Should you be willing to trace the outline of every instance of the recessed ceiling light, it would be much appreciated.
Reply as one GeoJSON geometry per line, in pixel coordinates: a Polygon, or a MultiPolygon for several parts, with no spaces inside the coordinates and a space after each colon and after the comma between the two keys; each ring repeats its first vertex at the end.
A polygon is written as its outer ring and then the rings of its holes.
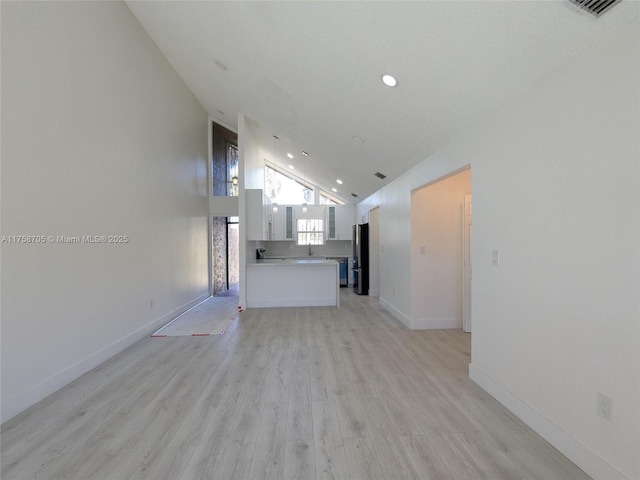
{"type": "Polygon", "coordinates": [[[337,192],[337,189],[335,188],[330,189],[334,192],[337,192]]]}
{"type": "Polygon", "coordinates": [[[355,135],[352,137],[355,142],[360,143],[364,143],[364,142],[363,138],[360,137],[356,135],[355,135]]]}
{"type": "Polygon", "coordinates": [[[215,63],[221,70],[226,71],[228,70],[226,65],[221,62],[217,60],[215,60],[215,63]]]}
{"type": "Polygon", "coordinates": [[[337,179],[336,182],[341,185],[343,184],[343,181],[341,179],[337,179]]]}
{"type": "Polygon", "coordinates": [[[293,170],[294,168],[294,166],[293,165],[289,165],[289,168],[293,170]]]}
{"type": "Polygon", "coordinates": [[[287,157],[291,159],[295,158],[294,157],[291,153],[287,153],[287,157]]]}
{"type": "Polygon", "coordinates": [[[397,84],[397,80],[392,76],[387,74],[382,77],[382,80],[384,84],[390,87],[395,87],[397,84]]]}
{"type": "Polygon", "coordinates": [[[309,156],[309,155],[306,151],[302,151],[302,154],[305,156],[309,156]]]}

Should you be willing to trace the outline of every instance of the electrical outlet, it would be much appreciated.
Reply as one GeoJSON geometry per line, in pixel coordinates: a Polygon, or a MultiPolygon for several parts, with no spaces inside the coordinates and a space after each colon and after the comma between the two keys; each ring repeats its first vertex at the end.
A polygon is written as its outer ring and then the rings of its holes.
{"type": "Polygon", "coordinates": [[[499,265],[499,252],[496,248],[496,250],[492,250],[492,264],[495,265],[499,265]]]}
{"type": "Polygon", "coordinates": [[[153,301],[151,298],[149,301],[149,308],[152,309],[153,307],[153,301]]]}
{"type": "Polygon", "coordinates": [[[613,400],[605,395],[599,392],[598,395],[598,415],[608,421],[612,422],[613,408],[613,400]]]}

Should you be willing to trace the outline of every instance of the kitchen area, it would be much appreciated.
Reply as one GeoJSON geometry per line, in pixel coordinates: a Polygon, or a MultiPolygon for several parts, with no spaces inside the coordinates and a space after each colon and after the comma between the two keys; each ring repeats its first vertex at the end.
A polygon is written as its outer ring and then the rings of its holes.
{"type": "Polygon", "coordinates": [[[354,233],[361,230],[354,229],[355,219],[355,205],[279,205],[271,203],[260,189],[247,190],[247,247],[246,274],[247,308],[301,306],[340,306],[340,288],[353,288],[362,285],[363,274],[354,260],[354,233]]]}

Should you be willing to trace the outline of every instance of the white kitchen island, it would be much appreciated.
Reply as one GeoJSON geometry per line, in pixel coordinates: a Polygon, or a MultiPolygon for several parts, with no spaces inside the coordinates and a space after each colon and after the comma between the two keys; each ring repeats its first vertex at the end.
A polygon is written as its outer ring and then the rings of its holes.
{"type": "Polygon", "coordinates": [[[246,267],[246,298],[247,308],[274,307],[318,306],[335,306],[339,308],[340,301],[339,270],[339,264],[335,260],[319,259],[286,259],[282,260],[259,260],[254,263],[248,263],[246,267]]]}

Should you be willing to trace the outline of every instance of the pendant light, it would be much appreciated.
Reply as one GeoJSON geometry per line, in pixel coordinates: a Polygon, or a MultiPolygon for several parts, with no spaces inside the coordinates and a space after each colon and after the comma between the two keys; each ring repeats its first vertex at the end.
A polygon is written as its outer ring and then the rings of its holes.
{"type": "MultiPolygon", "coordinates": [[[[308,155],[305,155],[304,164],[303,163],[304,169],[304,175],[303,194],[304,196],[304,192],[306,189],[306,156],[308,155]]],[[[305,213],[307,212],[307,205],[306,200],[303,204],[302,208],[302,212],[305,213]]]]}
{"type": "MultiPolygon", "coordinates": [[[[275,135],[273,135],[274,141],[274,153],[273,160],[274,180],[275,183],[275,174],[277,173],[276,166],[276,141],[279,138],[275,135]]],[[[278,205],[277,203],[273,203],[273,212],[278,212],[278,205]]]]}

